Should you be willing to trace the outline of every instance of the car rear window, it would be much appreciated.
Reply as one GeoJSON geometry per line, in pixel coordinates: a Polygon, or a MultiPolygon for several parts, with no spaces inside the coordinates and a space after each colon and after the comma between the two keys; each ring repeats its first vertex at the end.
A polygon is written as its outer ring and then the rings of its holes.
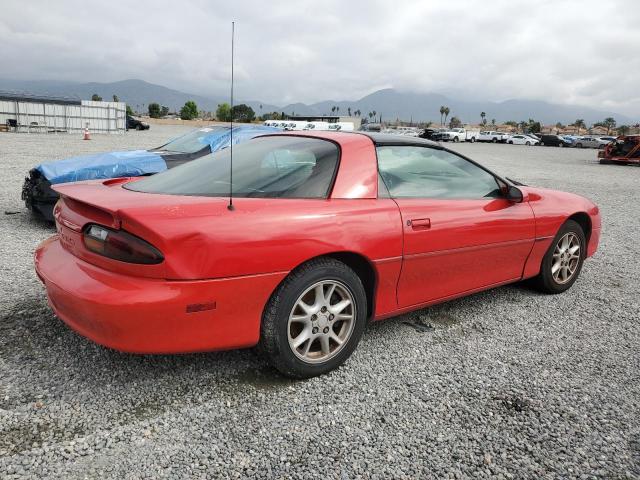
{"type": "MultiPolygon", "coordinates": [[[[277,135],[257,138],[233,148],[233,196],[238,197],[277,198],[326,198],[330,190],[339,159],[339,149],[337,145],[327,140],[296,136],[277,135]]],[[[219,197],[228,196],[230,189],[230,149],[226,148],[175,168],[126,185],[126,189],[148,193],[219,197]]]]}

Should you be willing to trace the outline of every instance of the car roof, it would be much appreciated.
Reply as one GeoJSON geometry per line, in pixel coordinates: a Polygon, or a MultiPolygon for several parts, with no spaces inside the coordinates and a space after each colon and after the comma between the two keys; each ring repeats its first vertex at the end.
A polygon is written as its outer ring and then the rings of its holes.
{"type": "Polygon", "coordinates": [[[369,137],[376,146],[389,146],[393,145],[395,146],[402,145],[425,146],[441,149],[444,148],[436,142],[418,137],[412,137],[404,135],[399,135],[371,132],[353,132],[353,134],[363,135],[369,137]]]}
{"type": "Polygon", "coordinates": [[[439,143],[418,137],[414,137],[403,135],[386,134],[377,132],[368,132],[364,131],[352,132],[318,130],[320,131],[290,131],[274,133],[268,133],[255,138],[267,136],[281,135],[290,136],[297,136],[328,139],[339,143],[341,139],[367,137],[377,146],[398,146],[402,145],[415,146],[424,146],[437,149],[445,149],[439,143]]]}

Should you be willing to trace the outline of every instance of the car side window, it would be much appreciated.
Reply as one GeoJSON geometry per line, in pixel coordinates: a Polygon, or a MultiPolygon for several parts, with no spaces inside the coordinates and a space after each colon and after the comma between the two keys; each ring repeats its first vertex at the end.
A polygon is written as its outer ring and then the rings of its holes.
{"type": "Polygon", "coordinates": [[[491,197],[497,197],[501,195],[498,183],[494,176],[482,168],[463,158],[450,152],[433,148],[416,146],[379,146],[377,150],[379,172],[392,198],[439,198],[462,199],[477,199],[491,197]]]}

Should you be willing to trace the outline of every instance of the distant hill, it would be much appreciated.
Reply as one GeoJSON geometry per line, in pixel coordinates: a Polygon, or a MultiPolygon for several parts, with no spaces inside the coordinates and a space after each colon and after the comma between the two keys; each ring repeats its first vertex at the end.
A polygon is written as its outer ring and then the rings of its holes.
{"type": "MultiPolygon", "coordinates": [[[[420,121],[429,120],[440,121],[439,107],[444,104],[450,108],[449,118],[456,116],[466,123],[479,123],[480,112],[484,111],[488,122],[495,118],[497,122],[526,120],[532,118],[545,124],[554,124],[558,121],[567,124],[579,118],[583,118],[588,125],[610,116],[615,118],[619,124],[635,124],[638,120],[614,112],[604,111],[582,106],[553,104],[545,101],[515,99],[499,102],[456,100],[439,94],[403,92],[392,89],[382,89],[355,101],[338,101],[328,100],[311,104],[297,103],[282,106],[272,105],[256,100],[236,100],[251,106],[257,114],[275,111],[301,115],[312,115],[331,114],[332,106],[339,106],[339,114],[346,115],[350,107],[352,112],[359,109],[366,118],[369,111],[375,111],[388,121],[397,119],[420,121]]],[[[25,91],[30,93],[77,97],[88,100],[94,92],[108,100],[115,94],[134,108],[141,109],[153,101],[167,106],[172,110],[178,110],[187,100],[194,100],[200,110],[215,111],[218,104],[229,99],[190,94],[136,79],[107,83],[78,83],[54,81],[24,81],[0,79],[0,90],[25,91]]]]}

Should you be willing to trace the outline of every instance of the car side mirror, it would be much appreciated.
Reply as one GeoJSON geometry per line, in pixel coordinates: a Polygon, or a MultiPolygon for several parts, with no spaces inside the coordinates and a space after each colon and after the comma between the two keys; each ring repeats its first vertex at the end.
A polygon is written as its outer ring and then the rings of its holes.
{"type": "Polygon", "coordinates": [[[507,190],[505,195],[506,199],[512,202],[517,203],[521,203],[525,200],[525,196],[524,196],[522,191],[518,188],[516,186],[510,185],[507,190]]]}

